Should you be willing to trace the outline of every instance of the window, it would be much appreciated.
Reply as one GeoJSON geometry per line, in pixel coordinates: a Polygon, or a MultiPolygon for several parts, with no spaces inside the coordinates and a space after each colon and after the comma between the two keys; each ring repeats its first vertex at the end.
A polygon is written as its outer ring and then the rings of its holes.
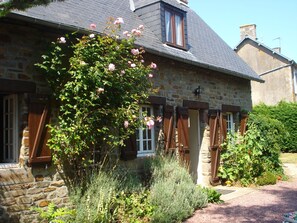
{"type": "Polygon", "coordinates": [[[182,12],[178,12],[178,11],[165,8],[165,41],[167,44],[179,47],[185,48],[185,41],[184,22],[184,15],[182,12]]]}
{"type": "MultiPolygon", "coordinates": [[[[139,128],[136,135],[137,148],[138,152],[137,155],[139,156],[143,156],[147,155],[152,154],[155,152],[155,129],[153,125],[150,129],[148,126],[143,126],[139,128]]],[[[140,111],[140,119],[142,119],[145,117],[143,116],[150,117],[153,115],[153,107],[149,106],[141,106],[140,111]]]]}
{"type": "Polygon", "coordinates": [[[227,132],[232,133],[230,132],[234,132],[235,128],[234,117],[233,118],[233,113],[229,112],[226,113],[227,119],[226,117],[227,128],[227,132]]]}
{"type": "Polygon", "coordinates": [[[297,93],[297,70],[295,70],[293,79],[294,83],[294,91],[296,95],[297,93]]]}
{"type": "Polygon", "coordinates": [[[8,95],[2,97],[2,130],[1,134],[2,140],[2,159],[1,161],[5,163],[15,163],[17,162],[18,152],[18,116],[17,95],[8,95]]]}

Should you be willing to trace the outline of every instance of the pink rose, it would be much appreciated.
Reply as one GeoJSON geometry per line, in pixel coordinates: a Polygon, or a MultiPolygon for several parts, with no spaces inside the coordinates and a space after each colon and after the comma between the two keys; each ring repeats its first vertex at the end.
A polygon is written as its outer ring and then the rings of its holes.
{"type": "Polygon", "coordinates": [[[114,21],[115,26],[116,25],[124,24],[124,22],[123,18],[119,17],[114,21]]]}
{"type": "Polygon", "coordinates": [[[136,36],[141,36],[141,31],[139,30],[135,30],[137,31],[133,34],[136,36]]]}
{"type": "Polygon", "coordinates": [[[115,70],[115,65],[111,63],[110,63],[108,67],[108,70],[112,72],[113,71],[115,70]]]}
{"type": "Polygon", "coordinates": [[[133,55],[138,55],[139,54],[139,50],[137,49],[132,49],[131,52],[133,55]]]}
{"type": "Polygon", "coordinates": [[[148,122],[147,120],[147,123],[146,123],[149,129],[150,129],[154,126],[154,122],[151,118],[148,122]]]}
{"type": "Polygon", "coordinates": [[[92,23],[91,25],[90,23],[90,29],[94,30],[95,28],[96,30],[96,24],[92,23]]]}
{"type": "Polygon", "coordinates": [[[144,25],[139,25],[138,29],[140,30],[144,30],[144,25]]]}
{"type": "Polygon", "coordinates": [[[126,119],[124,122],[124,127],[127,128],[128,128],[129,124],[129,123],[126,119]]]}
{"type": "Polygon", "coordinates": [[[155,69],[157,68],[157,65],[156,64],[152,62],[150,66],[150,68],[155,69]]]}
{"type": "Polygon", "coordinates": [[[129,32],[128,31],[124,31],[123,34],[123,35],[128,36],[129,32]]]}

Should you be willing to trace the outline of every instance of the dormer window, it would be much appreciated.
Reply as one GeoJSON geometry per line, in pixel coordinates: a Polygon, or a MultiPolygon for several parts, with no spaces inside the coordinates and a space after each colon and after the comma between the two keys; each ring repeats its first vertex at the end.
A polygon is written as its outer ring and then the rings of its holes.
{"type": "Polygon", "coordinates": [[[186,48],[185,39],[185,13],[179,10],[168,7],[164,7],[164,14],[165,20],[164,18],[165,24],[164,23],[165,38],[165,42],[166,44],[181,48],[186,48]]]}

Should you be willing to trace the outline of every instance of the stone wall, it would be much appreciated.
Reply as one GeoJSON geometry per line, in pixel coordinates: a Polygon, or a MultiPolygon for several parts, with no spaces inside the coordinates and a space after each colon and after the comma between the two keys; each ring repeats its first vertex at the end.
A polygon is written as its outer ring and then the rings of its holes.
{"type": "Polygon", "coordinates": [[[44,207],[48,206],[49,202],[52,202],[59,206],[69,205],[69,201],[67,188],[64,184],[64,182],[52,167],[48,168],[41,167],[39,168],[18,168],[0,169],[0,223],[19,223],[17,222],[27,223],[39,222],[37,219],[37,213],[31,209],[34,207],[44,207]]]}
{"type": "Polygon", "coordinates": [[[179,106],[183,106],[183,100],[190,100],[209,103],[209,109],[221,109],[222,104],[241,106],[241,109],[247,110],[251,110],[252,106],[251,99],[251,90],[250,81],[248,80],[201,68],[162,58],[156,57],[149,57],[147,60],[154,61],[158,64],[160,72],[155,75],[154,82],[155,80],[154,86],[157,91],[157,95],[166,97],[168,103],[172,105],[179,106]],[[200,96],[195,96],[193,92],[199,85],[201,89],[201,93],[200,96]]]}

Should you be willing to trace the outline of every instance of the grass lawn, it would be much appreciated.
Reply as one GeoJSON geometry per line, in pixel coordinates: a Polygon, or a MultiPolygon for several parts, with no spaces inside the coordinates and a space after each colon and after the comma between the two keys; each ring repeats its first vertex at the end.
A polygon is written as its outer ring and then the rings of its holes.
{"type": "Polygon", "coordinates": [[[281,154],[280,158],[283,163],[292,163],[297,164],[297,153],[281,153],[281,154]]]}

